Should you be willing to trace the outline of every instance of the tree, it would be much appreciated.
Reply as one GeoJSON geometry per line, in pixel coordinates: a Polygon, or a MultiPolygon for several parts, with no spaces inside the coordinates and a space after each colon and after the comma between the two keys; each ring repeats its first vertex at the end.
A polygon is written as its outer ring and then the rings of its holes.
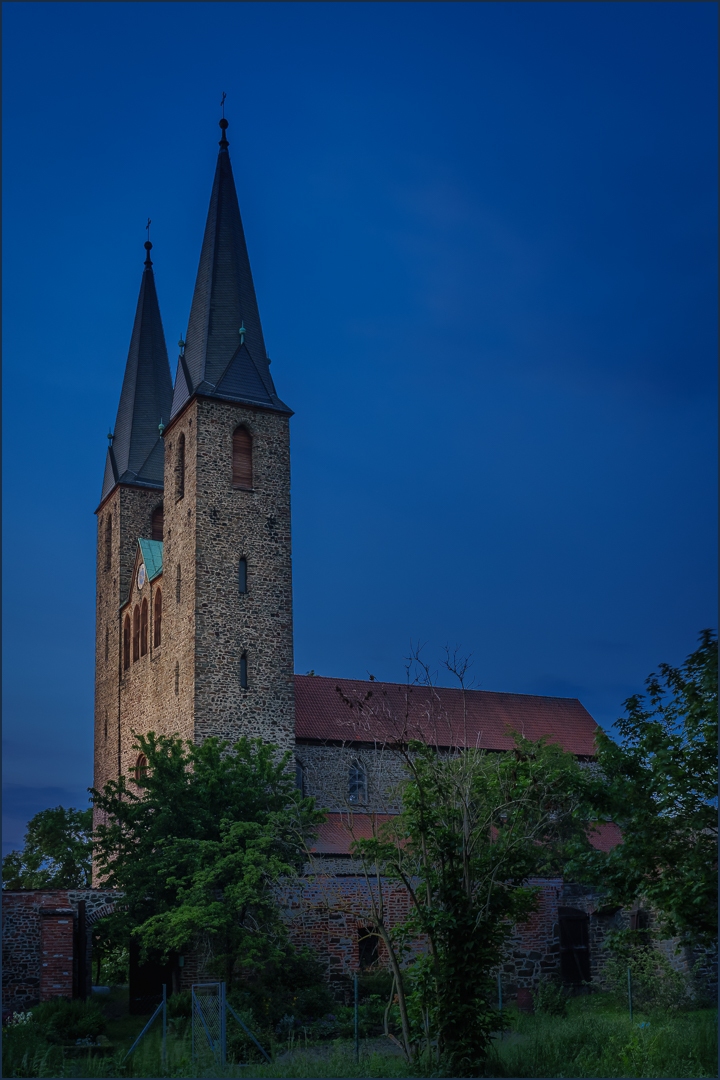
{"type": "Polygon", "coordinates": [[[92,809],[80,810],[58,806],[38,812],[29,822],[22,851],[11,852],[3,858],[2,875],[4,889],[83,888],[89,888],[91,884],[92,854],[92,809]]]}
{"type": "Polygon", "coordinates": [[[375,838],[356,841],[355,851],[362,856],[372,897],[374,922],[388,949],[394,972],[404,1038],[416,1058],[424,1044],[431,1059],[436,1045],[440,1065],[453,1076],[476,1075],[485,1057],[493,1033],[503,1025],[495,1005],[497,993],[493,972],[501,962],[504,947],[516,923],[525,920],[536,907],[537,893],[527,880],[559,873],[568,853],[588,847],[579,765],[571,755],[546,742],[531,743],[518,736],[512,753],[493,753],[469,747],[443,753],[423,743],[411,742],[403,752],[409,777],[403,788],[403,813],[378,828],[375,838]],[[410,915],[398,926],[389,930],[382,909],[380,877],[400,879],[411,899],[410,915]],[[419,953],[410,947],[424,941],[428,950],[419,953]],[[401,968],[403,953],[409,966],[401,968]]]}
{"type": "Polygon", "coordinates": [[[630,905],[644,900],[658,910],[662,934],[682,936],[701,943],[717,940],[717,831],[718,691],[717,636],[708,629],[701,634],[699,646],[679,668],[664,663],[646,680],[647,694],[632,695],[624,704],[626,714],[615,723],[621,737],[618,743],[601,730],[598,736],[598,771],[589,781],[589,797],[599,817],[614,821],[622,830],[623,842],[608,853],[588,852],[575,864],[576,873],[603,885],[619,904],[630,905]]]}
{"type": "Polygon", "coordinates": [[[322,815],[298,792],[288,769],[288,755],[282,757],[275,747],[243,738],[233,746],[212,737],[198,746],[178,738],[149,734],[136,739],[137,750],[147,758],[147,767],[134,782],[124,777],[92,792],[95,806],[105,820],[96,830],[96,860],[104,885],[122,891],[125,899],[107,919],[110,936],[120,943],[134,935],[145,950],[156,949],[164,956],[200,945],[209,964],[223,974],[229,988],[240,963],[246,973],[282,956],[289,946],[273,891],[276,883],[299,872],[306,854],[305,837],[322,815]]]}

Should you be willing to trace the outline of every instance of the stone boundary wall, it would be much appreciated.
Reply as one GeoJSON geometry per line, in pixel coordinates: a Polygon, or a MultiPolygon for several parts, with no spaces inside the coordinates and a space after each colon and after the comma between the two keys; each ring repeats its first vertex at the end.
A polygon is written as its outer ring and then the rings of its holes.
{"type": "Polygon", "coordinates": [[[3,943],[2,1010],[23,1011],[42,1001],[57,997],[73,997],[79,984],[77,968],[77,934],[79,901],[84,900],[86,907],[86,958],[85,985],[89,987],[91,976],[91,929],[94,922],[113,908],[119,895],[108,890],[2,890],[3,943]]]}

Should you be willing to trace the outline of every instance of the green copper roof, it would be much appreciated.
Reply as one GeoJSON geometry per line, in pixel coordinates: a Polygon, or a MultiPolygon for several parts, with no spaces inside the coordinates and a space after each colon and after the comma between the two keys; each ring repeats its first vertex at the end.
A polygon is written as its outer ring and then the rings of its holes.
{"type": "Polygon", "coordinates": [[[163,545],[162,541],[143,539],[138,540],[143,561],[145,565],[148,581],[151,581],[163,572],[163,545]]]}

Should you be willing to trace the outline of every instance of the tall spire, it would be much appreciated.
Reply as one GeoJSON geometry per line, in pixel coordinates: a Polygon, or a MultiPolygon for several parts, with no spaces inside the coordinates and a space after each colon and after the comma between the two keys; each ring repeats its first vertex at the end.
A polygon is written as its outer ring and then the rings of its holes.
{"type": "Polygon", "coordinates": [[[169,420],[172,397],[172,382],[150,255],[152,245],[149,239],[145,242],[146,257],[114,432],[108,450],[101,499],[105,498],[117,483],[162,489],[164,477],[164,452],[160,426],[169,420]]]}
{"type": "Polygon", "coordinates": [[[227,130],[228,122],[224,117],[219,121],[222,134],[188,327],[184,354],[179,358],[171,415],[175,416],[194,393],[259,406],[289,414],[291,410],[278,398],[270,373],[228,149],[227,130]]]}

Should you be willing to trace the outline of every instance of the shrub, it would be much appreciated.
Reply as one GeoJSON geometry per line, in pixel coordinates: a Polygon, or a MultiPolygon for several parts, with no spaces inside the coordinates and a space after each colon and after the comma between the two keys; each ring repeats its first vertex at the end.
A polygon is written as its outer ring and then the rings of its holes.
{"type": "Polygon", "coordinates": [[[653,945],[651,940],[647,940],[634,931],[617,931],[612,937],[610,944],[611,958],[604,968],[604,977],[608,988],[619,1003],[627,1001],[627,970],[631,971],[633,1003],[638,1009],[650,1009],[674,1012],[690,1004],[691,996],[689,979],[683,974],[675,970],[666,956],[653,945]]]}
{"type": "Polygon", "coordinates": [[[548,978],[541,981],[533,994],[534,1007],[536,1012],[554,1016],[562,1017],[566,1015],[568,998],[567,992],[561,983],[556,979],[548,978]]]}
{"type": "Polygon", "coordinates": [[[61,998],[57,998],[37,1005],[32,1011],[32,1024],[37,1026],[41,1035],[51,1043],[73,1042],[80,1038],[84,1039],[95,1038],[105,1031],[107,1021],[105,1013],[101,1005],[95,1001],[70,1000],[61,998]]]}

